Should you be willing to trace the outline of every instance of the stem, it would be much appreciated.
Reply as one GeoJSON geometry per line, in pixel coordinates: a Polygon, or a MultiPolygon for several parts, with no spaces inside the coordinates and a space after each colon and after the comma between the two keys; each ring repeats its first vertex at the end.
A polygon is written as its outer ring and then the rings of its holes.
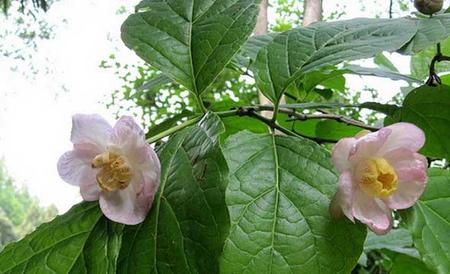
{"type": "Polygon", "coordinates": [[[208,110],[206,108],[204,105],[204,104],[200,96],[199,94],[199,96],[195,95],[196,100],[201,112],[204,114],[206,114],[208,110]]]}
{"type": "Polygon", "coordinates": [[[168,136],[178,131],[196,123],[202,119],[204,117],[202,116],[198,116],[196,117],[186,121],[183,123],[171,128],[156,135],[148,139],[147,138],[147,143],[151,144],[156,142],[162,139],[163,138],[168,136]]]}
{"type": "Polygon", "coordinates": [[[392,19],[393,15],[393,0],[390,0],[389,11],[389,18],[392,19]]]}
{"type": "Polygon", "coordinates": [[[436,47],[437,51],[430,64],[429,73],[429,77],[426,83],[427,85],[432,86],[436,86],[437,84],[441,84],[441,80],[437,74],[436,75],[435,65],[436,67],[436,62],[449,61],[450,61],[450,56],[446,56],[442,54],[441,48],[441,44],[437,43],[436,47]]]}
{"type": "Polygon", "coordinates": [[[272,122],[274,122],[275,124],[279,110],[279,108],[280,100],[277,100],[276,104],[274,106],[273,111],[272,122]]]}

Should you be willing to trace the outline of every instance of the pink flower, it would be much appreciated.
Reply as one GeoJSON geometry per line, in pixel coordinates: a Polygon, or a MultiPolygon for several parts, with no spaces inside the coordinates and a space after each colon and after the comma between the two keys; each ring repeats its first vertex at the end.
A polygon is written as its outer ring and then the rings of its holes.
{"type": "Polygon", "coordinates": [[[332,153],[332,159],[340,175],[337,192],[330,205],[330,212],[335,218],[344,215],[354,222],[354,218],[369,226],[371,230],[377,234],[385,234],[392,228],[392,209],[404,209],[413,206],[425,189],[427,178],[427,159],[416,152],[424,145],[425,137],[422,130],[409,123],[397,123],[368,134],[340,140],[335,146],[332,153]]]}
{"type": "Polygon", "coordinates": [[[100,208],[106,217],[117,222],[131,225],[140,223],[144,220],[151,206],[160,182],[160,163],[153,149],[146,143],[142,129],[134,122],[133,118],[125,116],[118,120],[114,127],[110,126],[107,121],[98,115],[88,115],[78,114],[73,116],[72,125],[71,141],[74,149],[63,154],[57,164],[59,174],[63,180],[72,185],[79,186],[81,194],[84,200],[89,201],[99,200],[100,208]]]}

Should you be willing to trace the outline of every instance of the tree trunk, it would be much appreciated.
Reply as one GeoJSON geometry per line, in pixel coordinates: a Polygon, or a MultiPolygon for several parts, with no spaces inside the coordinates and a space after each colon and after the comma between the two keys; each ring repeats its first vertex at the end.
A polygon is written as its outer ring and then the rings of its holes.
{"type": "MultiPolygon", "coordinates": [[[[260,9],[256,25],[254,32],[255,35],[263,35],[268,33],[268,0],[262,0],[260,5],[260,9]]],[[[271,104],[270,100],[265,97],[261,92],[258,92],[259,102],[260,105],[269,105],[271,104]]],[[[264,117],[269,118],[271,118],[271,112],[269,112],[265,111],[261,113],[264,117]]]]}
{"type": "Polygon", "coordinates": [[[306,26],[310,24],[321,20],[322,16],[323,9],[322,8],[322,0],[304,0],[304,14],[303,25],[306,26]]]}
{"type": "Polygon", "coordinates": [[[268,0],[262,0],[260,5],[260,9],[259,14],[257,20],[256,26],[254,32],[255,35],[260,35],[267,34],[268,32],[268,0]]]}

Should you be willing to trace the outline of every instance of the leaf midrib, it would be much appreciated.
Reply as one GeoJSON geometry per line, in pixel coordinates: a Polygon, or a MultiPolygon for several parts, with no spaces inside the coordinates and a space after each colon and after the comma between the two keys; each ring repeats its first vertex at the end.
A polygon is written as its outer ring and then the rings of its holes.
{"type": "MultiPolygon", "coordinates": [[[[154,237],[154,251],[155,249],[154,256],[154,269],[156,273],[158,273],[157,262],[157,243],[158,243],[157,239],[159,224],[159,218],[161,201],[163,198],[163,196],[165,188],[175,157],[178,153],[179,150],[184,142],[185,136],[183,136],[178,142],[177,146],[173,154],[171,155],[165,176],[163,181],[162,181],[160,193],[158,197],[156,208],[155,224],[154,237]]],[[[182,256],[185,260],[186,265],[189,266],[186,256],[182,256]]],[[[184,251],[184,246],[183,249],[184,251]]]]}

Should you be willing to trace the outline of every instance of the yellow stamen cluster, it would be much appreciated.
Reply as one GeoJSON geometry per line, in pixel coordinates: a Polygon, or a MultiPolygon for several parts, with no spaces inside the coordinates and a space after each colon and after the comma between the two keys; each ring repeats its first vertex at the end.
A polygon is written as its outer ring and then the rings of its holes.
{"type": "Polygon", "coordinates": [[[98,155],[92,160],[92,168],[100,169],[96,176],[97,182],[100,188],[104,191],[113,191],[121,189],[125,189],[130,183],[132,178],[132,174],[131,170],[129,166],[126,162],[123,156],[118,155],[110,152],[105,152],[98,155]]]}
{"type": "Polygon", "coordinates": [[[362,189],[368,194],[375,197],[387,197],[397,190],[398,178],[396,173],[393,167],[383,158],[375,157],[368,160],[360,164],[359,168],[360,176],[359,184],[362,189]]]}

